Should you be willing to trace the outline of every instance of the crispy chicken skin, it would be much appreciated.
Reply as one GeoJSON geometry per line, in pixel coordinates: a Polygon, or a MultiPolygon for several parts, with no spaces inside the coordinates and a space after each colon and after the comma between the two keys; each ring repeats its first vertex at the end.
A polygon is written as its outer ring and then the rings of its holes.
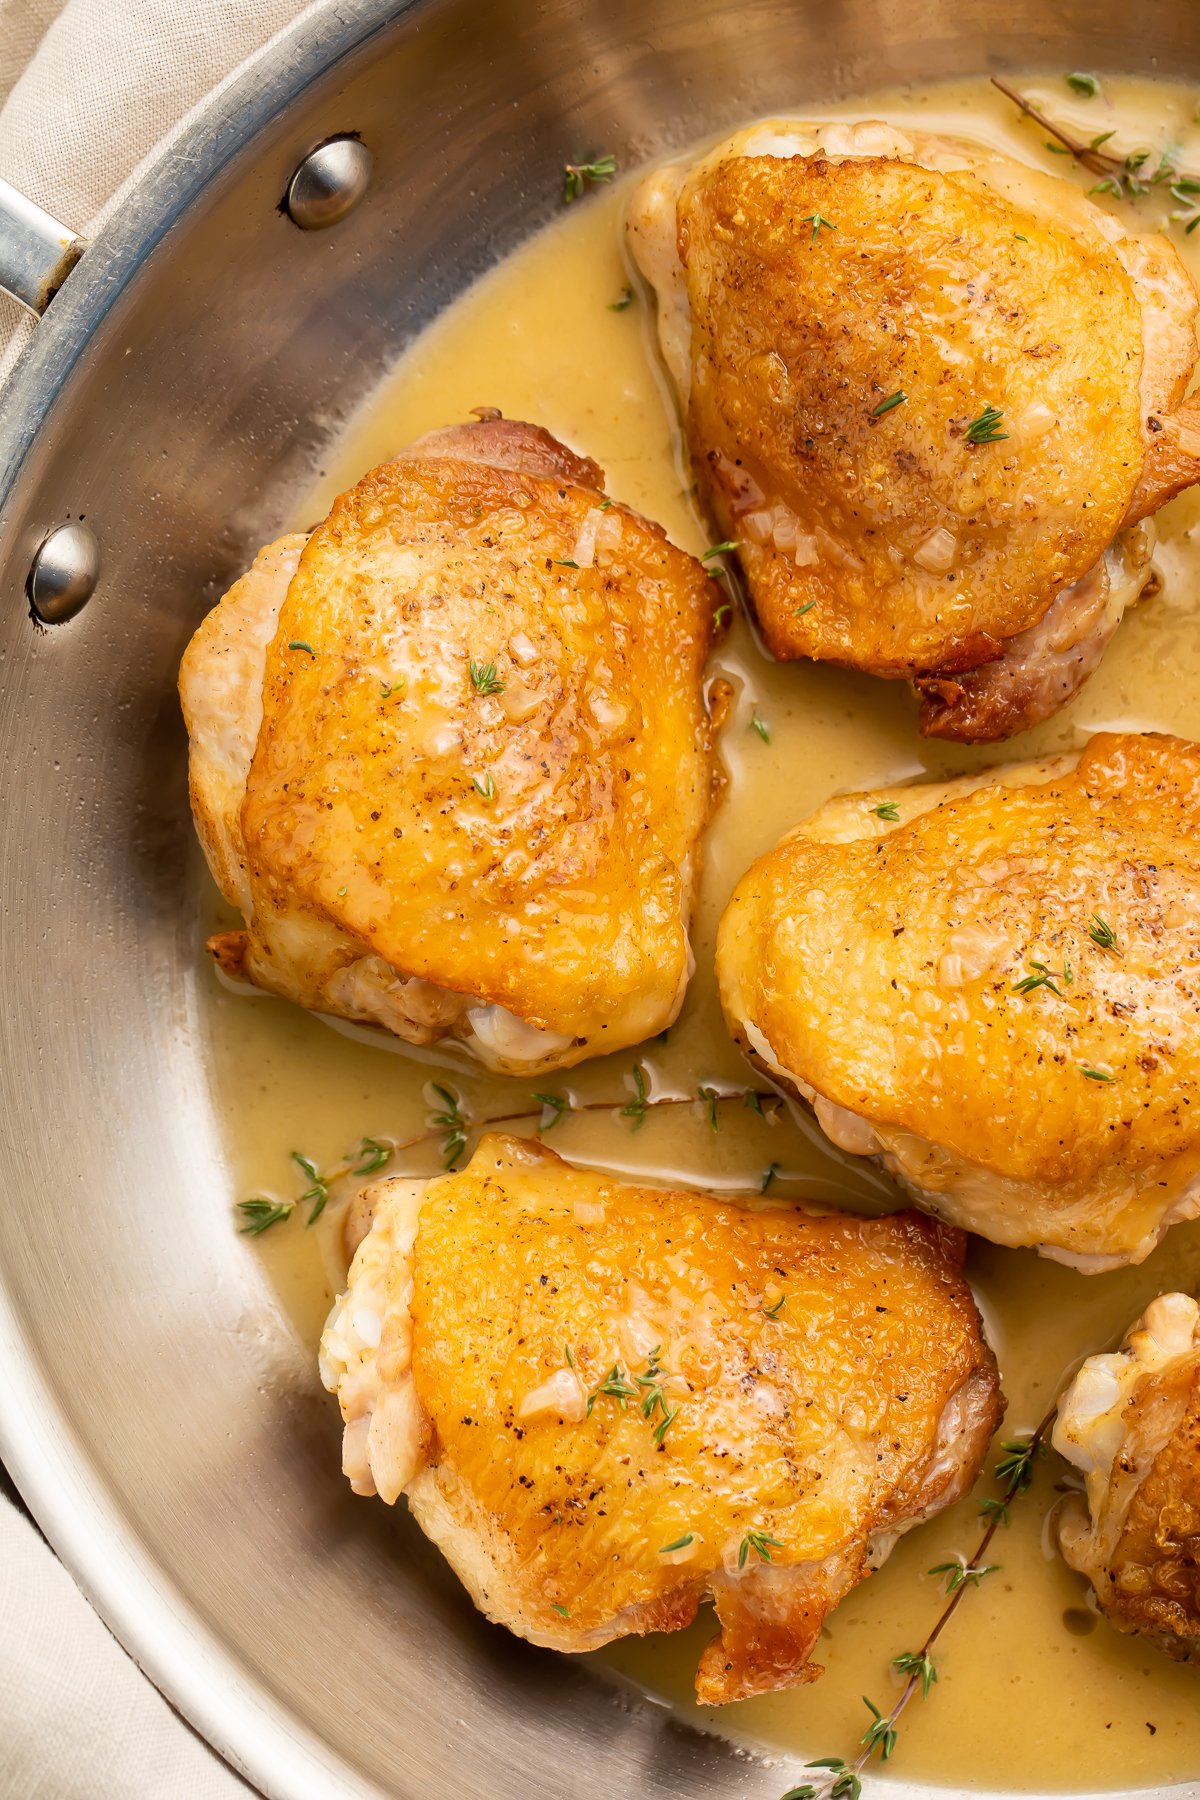
{"type": "Polygon", "coordinates": [[[1059,1544],[1068,1563],[1091,1580],[1101,1609],[1118,1630],[1144,1636],[1172,1656],[1186,1661],[1200,1657],[1200,1305],[1184,1294],[1158,1296],[1129,1331],[1120,1352],[1088,1358],[1063,1397],[1052,1437],[1055,1448],[1086,1475],[1086,1495],[1071,1495],[1059,1517],[1059,1544]]]}
{"type": "Polygon", "coordinates": [[[688,928],[702,830],[713,800],[714,764],[701,678],[712,632],[713,588],[699,563],[670,544],[661,529],[604,497],[602,472],[538,428],[493,417],[432,434],[343,494],[314,533],[270,545],[201,625],[184,656],[179,683],[190,738],[192,811],[215,879],[247,924],[209,945],[228,972],[319,1011],[379,1024],[416,1045],[452,1036],[489,1069],[526,1074],[641,1042],[675,1019],[691,969],[688,928]]]}
{"type": "Polygon", "coordinates": [[[711,1705],[817,1677],[811,1658],[825,1614],[889,1551],[896,1535],[951,1503],[972,1485],[1002,1410],[996,1368],[962,1272],[963,1234],[909,1212],[872,1220],[630,1185],[570,1165],[535,1142],[490,1134],[463,1171],[428,1182],[384,1181],[372,1193],[373,1217],[322,1340],[321,1369],[345,1417],[344,1468],[355,1490],[394,1502],[401,1493],[486,1615],[541,1646],[582,1652],[624,1635],[685,1627],[707,1594],[715,1602],[720,1631],[699,1661],[697,1696],[711,1705]]]}
{"type": "Polygon", "coordinates": [[[812,1101],[825,1133],[847,1151],[879,1156],[918,1204],[997,1243],[1030,1246],[1089,1273],[1144,1259],[1170,1223],[1200,1213],[1200,746],[1166,736],[1098,734],[1081,754],[990,770],[958,781],[848,795],[823,807],[748,870],[731,898],[718,934],[717,969],[725,1018],[741,1046],[782,1084],[812,1101]]]}
{"type": "Polygon", "coordinates": [[[834,125],[766,124],[739,134],[700,159],[657,170],[636,191],[627,223],[633,255],[658,293],[662,347],[682,400],[697,479],[723,535],[734,539],[765,638],[777,657],[823,659],[886,677],[916,679],[924,733],[976,742],[1005,738],[1058,710],[1093,670],[1120,617],[1150,577],[1151,535],[1140,522],[1200,475],[1200,412],[1180,404],[1196,359],[1196,293],[1174,249],[1162,235],[1135,236],[1073,186],[979,146],[866,122],[834,125]],[[988,430],[969,431],[990,406],[1003,416],[988,430]]]}

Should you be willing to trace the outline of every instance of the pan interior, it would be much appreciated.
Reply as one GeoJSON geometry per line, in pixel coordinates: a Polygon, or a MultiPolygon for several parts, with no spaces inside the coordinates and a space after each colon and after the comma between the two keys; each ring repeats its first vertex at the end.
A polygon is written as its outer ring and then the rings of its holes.
{"type": "MultiPolygon", "coordinates": [[[[577,1794],[777,1796],[791,1768],[760,1766],[660,1709],[621,1703],[607,1684],[480,1625],[450,1577],[384,1509],[354,1503],[338,1475],[337,1414],[312,1383],[311,1346],[281,1285],[231,1229],[229,1202],[247,1173],[208,1084],[209,976],[195,955],[199,926],[173,669],[196,618],[299,502],[360,402],[445,302],[554,213],[562,163],[611,146],[627,165],[743,118],[907,79],[977,72],[1000,44],[1014,67],[1184,68],[1175,9],[1100,7],[926,7],[919,35],[906,7],[749,4],[706,12],[681,4],[463,4],[338,6],[305,22],[142,193],[57,299],[4,419],[0,728],[5,740],[0,811],[7,930],[0,939],[4,1207],[0,1212],[0,1444],[46,1530],[141,1660],[189,1716],[270,1794],[562,1795],[565,1769],[577,1794]],[[329,233],[298,234],[275,208],[292,166],[315,141],[356,129],[376,155],[377,181],[362,208],[329,233]],[[83,515],[99,536],[106,566],[97,598],[70,627],[35,634],[21,600],[30,549],[54,522],[83,515]]],[[[1111,690],[1105,722],[1142,722],[1136,695],[1111,690]]],[[[247,1062],[245,1105],[272,1081],[268,1054],[247,1062]]],[[[298,1045],[323,1028],[283,1014],[298,1045]]],[[[397,1058],[370,1080],[398,1093],[397,1058]]],[[[1102,1308],[1085,1317],[1089,1344],[1107,1330],[1102,1308]]],[[[639,1663],[637,1675],[670,1690],[673,1679],[639,1663]]]]}

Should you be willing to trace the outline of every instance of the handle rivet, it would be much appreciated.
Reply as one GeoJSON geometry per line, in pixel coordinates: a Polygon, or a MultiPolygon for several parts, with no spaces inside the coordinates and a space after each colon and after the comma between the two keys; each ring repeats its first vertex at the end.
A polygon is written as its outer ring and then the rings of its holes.
{"type": "Polygon", "coordinates": [[[26,584],[26,592],[35,618],[48,625],[63,623],[79,613],[93,594],[98,581],[101,567],[99,545],[93,532],[84,524],[68,524],[57,528],[47,536],[33,558],[26,584]]]}
{"type": "Polygon", "coordinates": [[[283,204],[288,215],[299,228],[307,231],[325,229],[340,222],[360,203],[370,183],[374,162],[371,152],[355,137],[341,136],[330,139],[313,150],[297,167],[288,184],[283,204]]]}

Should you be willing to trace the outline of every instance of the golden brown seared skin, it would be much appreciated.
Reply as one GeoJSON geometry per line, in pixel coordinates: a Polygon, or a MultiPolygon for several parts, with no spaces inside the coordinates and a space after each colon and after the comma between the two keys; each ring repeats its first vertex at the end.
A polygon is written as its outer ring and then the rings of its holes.
{"type": "Polygon", "coordinates": [[[738,884],[719,928],[717,962],[723,1009],[737,1041],[785,1084],[812,1100],[824,1131],[846,1150],[879,1156],[919,1204],[998,1243],[1025,1245],[1090,1272],[1144,1259],[1171,1222],[1200,1212],[1200,746],[1166,736],[1098,734],[1080,755],[998,769],[948,784],[879,790],[831,802],[756,863],[738,884]]]}
{"type": "Polygon", "coordinates": [[[810,1659],[825,1615],[909,1526],[947,1506],[973,1483],[1002,1410],[995,1365],[962,1271],[964,1236],[909,1212],[872,1220],[630,1185],[570,1165],[531,1141],[489,1134],[462,1172],[421,1184],[385,1181],[322,1343],[322,1371],[346,1418],[344,1465],[356,1491],[395,1500],[400,1492],[488,1616],[537,1643],[565,1651],[586,1651],[619,1636],[687,1626],[707,1593],[715,1601],[721,1632],[700,1658],[696,1693],[710,1705],[816,1677],[810,1659]]]}
{"type": "Polygon", "coordinates": [[[1071,1495],[1059,1518],[1059,1544],[1068,1563],[1092,1581],[1102,1612],[1118,1630],[1144,1636],[1181,1661],[1200,1657],[1200,1307],[1191,1297],[1175,1292],[1158,1297],[1131,1328],[1119,1353],[1088,1358],[1063,1397],[1052,1438],[1056,1449],[1086,1475],[1086,1495],[1071,1495]]]}
{"type": "Polygon", "coordinates": [[[247,926],[212,943],[229,972],[316,1010],[381,1024],[415,1044],[452,1036],[489,1068],[527,1073],[640,1042],[674,1020],[690,971],[688,921],[715,772],[701,677],[711,637],[713,589],[700,564],[670,544],[661,529],[604,496],[602,472],[535,427],[493,417],[431,435],[342,495],[310,537],[271,546],[198,629],[179,679],[191,743],[192,806],[215,877],[247,926]]]}
{"type": "Polygon", "coordinates": [[[1196,359],[1196,291],[1164,237],[1135,238],[1069,184],[983,149],[865,121],[855,126],[763,126],[741,134],[694,164],[657,172],[634,197],[629,226],[634,253],[659,293],[665,351],[686,404],[688,439],[702,489],[724,534],[734,539],[768,646],[781,658],[811,657],[918,683],[924,733],[980,741],[1005,737],[1060,708],[1092,670],[1121,615],[1149,577],[1150,538],[1136,524],[1200,474],[1196,420],[1175,414],[1196,359]],[[969,428],[991,406],[1002,413],[993,442],[972,443],[969,428]]]}

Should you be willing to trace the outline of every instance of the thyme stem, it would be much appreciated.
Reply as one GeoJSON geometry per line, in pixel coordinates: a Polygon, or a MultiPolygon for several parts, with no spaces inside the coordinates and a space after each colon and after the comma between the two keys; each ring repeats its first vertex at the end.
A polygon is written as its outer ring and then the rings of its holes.
{"type": "Polygon", "coordinates": [[[1101,151],[1095,145],[1082,143],[1039,111],[1032,103],[1002,79],[993,75],[990,81],[1027,116],[1058,141],[1076,161],[1092,172],[1106,176],[1125,171],[1125,159],[1101,151]]]}
{"type": "MultiPolygon", "coordinates": [[[[881,1740],[885,1731],[894,1731],[898,1720],[923,1682],[923,1670],[934,1646],[947,1628],[969,1589],[978,1584],[964,1579],[953,1590],[917,1652],[913,1653],[914,1667],[890,1712],[876,1724],[874,1737],[881,1740]]],[[[1004,1514],[993,1511],[967,1566],[970,1570],[981,1568],[994,1537],[1004,1522],[1004,1514]]],[[[1058,1405],[1055,1400],[1029,1439],[1025,1454],[1030,1468],[1034,1457],[1040,1451],[1056,1415],[1058,1405]]],[[[850,1766],[853,1773],[858,1776],[869,1761],[874,1748],[874,1742],[869,1742],[850,1766]]],[[[1011,1489],[1010,1498],[1024,1488],[1011,1489]]]]}

